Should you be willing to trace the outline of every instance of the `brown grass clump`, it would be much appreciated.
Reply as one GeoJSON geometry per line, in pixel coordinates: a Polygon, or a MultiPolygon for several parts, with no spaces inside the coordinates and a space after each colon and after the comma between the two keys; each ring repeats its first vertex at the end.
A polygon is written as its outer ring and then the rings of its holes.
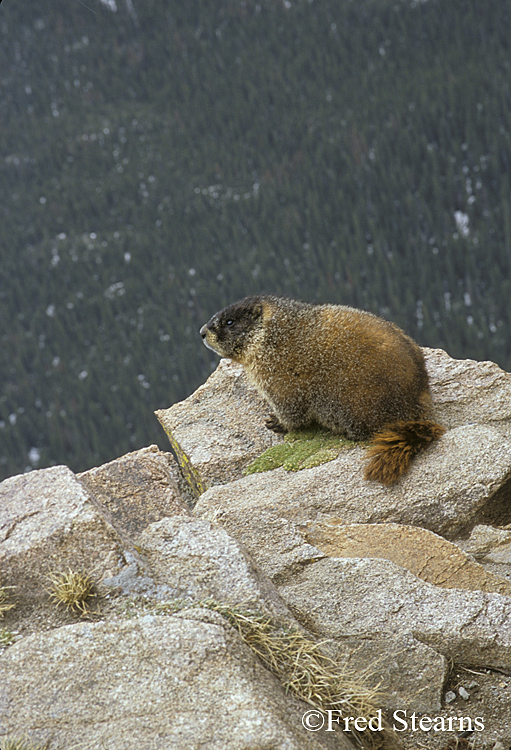
{"type": "Polygon", "coordinates": [[[236,628],[245,642],[268,669],[280,679],[286,689],[305,702],[323,712],[334,711],[344,717],[351,716],[362,716],[368,719],[376,715],[375,700],[377,696],[377,690],[364,684],[364,676],[337,663],[322,651],[322,644],[316,642],[298,630],[285,630],[274,625],[269,617],[242,611],[237,608],[225,606],[215,602],[208,601],[202,604],[208,608],[221,614],[236,628]]]}
{"type": "Polygon", "coordinates": [[[68,609],[82,615],[89,615],[91,613],[87,605],[88,600],[98,595],[94,592],[94,583],[89,574],[78,572],[68,569],[68,571],[61,573],[51,573],[48,577],[51,585],[48,591],[50,598],[54,600],[58,604],[63,604],[68,609]]]}
{"type": "Polygon", "coordinates": [[[10,597],[9,590],[15,588],[10,586],[0,586],[0,619],[3,617],[5,612],[15,607],[15,603],[10,602],[9,599],[10,597]]]}

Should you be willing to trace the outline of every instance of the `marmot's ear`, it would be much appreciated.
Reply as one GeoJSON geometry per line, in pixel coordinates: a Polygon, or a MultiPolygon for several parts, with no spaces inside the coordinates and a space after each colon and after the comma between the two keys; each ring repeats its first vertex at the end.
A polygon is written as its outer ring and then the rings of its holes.
{"type": "Polygon", "coordinates": [[[252,319],[255,321],[262,317],[263,313],[263,303],[261,302],[257,302],[259,303],[254,304],[250,311],[252,319]]]}

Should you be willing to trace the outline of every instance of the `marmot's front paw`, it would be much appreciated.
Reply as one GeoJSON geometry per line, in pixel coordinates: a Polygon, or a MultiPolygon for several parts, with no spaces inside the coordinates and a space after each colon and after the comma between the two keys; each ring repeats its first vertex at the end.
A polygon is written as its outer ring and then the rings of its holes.
{"type": "Polygon", "coordinates": [[[270,414],[270,415],[265,421],[265,426],[270,430],[276,433],[281,434],[285,434],[289,431],[279,422],[278,418],[274,414],[270,414]]]}

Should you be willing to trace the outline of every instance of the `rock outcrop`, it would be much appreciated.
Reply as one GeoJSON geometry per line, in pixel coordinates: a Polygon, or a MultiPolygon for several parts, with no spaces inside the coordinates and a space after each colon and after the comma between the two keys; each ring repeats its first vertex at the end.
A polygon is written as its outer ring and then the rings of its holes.
{"type": "Polygon", "coordinates": [[[492,363],[456,361],[440,350],[425,350],[438,421],[448,428],[442,439],[414,461],[410,472],[391,489],[363,480],[364,447],[352,446],[320,456],[323,463],[294,472],[281,468],[245,475],[246,468],[265,451],[284,441],[264,428],[265,405],[246,380],[241,368],[225,360],[191,398],[158,414],[177,458],[152,446],[76,476],[67,467],[52,467],[5,480],[0,486],[0,589],[13,607],[0,609],[0,740],[20,738],[55,749],[75,747],[142,748],[226,748],[249,750],[370,747],[443,750],[470,730],[474,750],[511,746],[511,475],[511,376],[492,363]],[[70,570],[82,571],[94,578],[96,595],[80,610],[56,605],[48,594],[54,574],[70,570]],[[373,719],[387,724],[382,733],[359,711],[361,735],[343,729],[328,712],[329,703],[313,698],[333,682],[346,694],[342,720],[372,701],[373,719]],[[239,625],[245,617],[261,623],[279,638],[301,639],[293,667],[239,625]],[[312,667],[316,653],[328,675],[322,681],[312,667]],[[312,692],[303,688],[303,676],[310,667],[312,692]]]}

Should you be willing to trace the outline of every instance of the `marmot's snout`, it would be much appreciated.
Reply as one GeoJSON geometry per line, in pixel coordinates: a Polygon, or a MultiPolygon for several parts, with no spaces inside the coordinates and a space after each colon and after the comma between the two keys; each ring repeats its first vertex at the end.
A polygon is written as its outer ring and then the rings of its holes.
{"type": "Polygon", "coordinates": [[[210,321],[201,327],[200,332],[204,345],[209,349],[213,351],[218,354],[218,353],[222,354],[222,352],[217,350],[218,344],[212,330],[209,326],[210,321]]]}

